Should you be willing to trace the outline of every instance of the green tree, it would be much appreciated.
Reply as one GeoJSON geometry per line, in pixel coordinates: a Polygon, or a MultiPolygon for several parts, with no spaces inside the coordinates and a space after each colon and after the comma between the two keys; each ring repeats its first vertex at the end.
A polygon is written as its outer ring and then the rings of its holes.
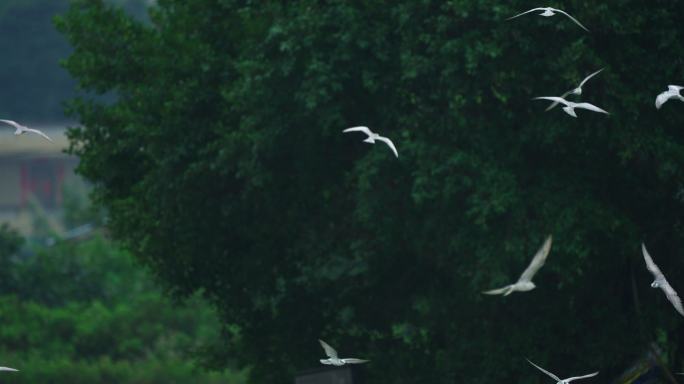
{"type": "Polygon", "coordinates": [[[95,382],[122,383],[181,383],[196,382],[237,384],[244,382],[242,371],[208,372],[200,368],[201,362],[192,357],[202,350],[216,347],[221,330],[215,311],[197,295],[181,304],[173,305],[151,282],[147,273],[134,263],[130,256],[100,236],[79,242],[59,242],[48,248],[25,248],[18,254],[19,236],[2,226],[0,237],[0,252],[3,262],[2,291],[0,295],[0,315],[3,325],[0,331],[0,354],[3,364],[19,368],[23,373],[12,382],[90,383],[95,382]]]}
{"type": "MultiPolygon", "coordinates": [[[[17,254],[23,242],[22,237],[13,229],[4,222],[0,227],[0,263],[3,265],[7,265],[13,262],[18,255],[17,254]]],[[[2,268],[0,271],[0,291],[5,292],[13,287],[15,283],[15,277],[11,269],[12,268],[2,268]]]]}
{"type": "Polygon", "coordinates": [[[684,268],[676,256],[684,244],[682,178],[684,155],[681,106],[671,102],[658,112],[652,105],[655,95],[681,76],[684,31],[677,24],[684,5],[676,2],[623,0],[607,4],[576,0],[562,5],[592,30],[588,34],[566,19],[529,16],[505,22],[529,3],[486,0],[359,2],[196,0],[160,0],[147,26],[100,1],[78,1],[56,24],[74,46],[66,66],[84,91],[117,93],[117,101],[108,105],[86,96],[75,99],[69,108],[83,125],[70,131],[73,152],[82,159],[78,170],[95,184],[94,197],[109,213],[111,233],[181,295],[201,289],[219,309],[226,323],[236,326],[225,353],[252,367],[254,383],[288,383],[295,371],[315,365],[321,351],[315,339],[323,338],[340,349],[373,360],[367,367],[370,383],[451,383],[458,379],[478,383],[533,379],[539,373],[525,364],[525,355],[560,372],[580,372],[597,367],[607,378],[619,372],[658,334],[673,364],[681,359],[684,340],[680,319],[660,293],[651,291],[638,246],[643,239],[672,282],[682,281],[684,268]],[[483,297],[479,292],[514,280],[549,232],[556,238],[547,264],[535,280],[540,289],[503,298],[483,297]],[[530,98],[563,93],[586,74],[606,66],[606,70],[585,87],[584,98],[612,112],[610,116],[582,112],[577,120],[530,98]],[[351,125],[366,125],[393,139],[399,150],[398,160],[383,145],[367,146],[359,135],[340,133],[351,125]]]}

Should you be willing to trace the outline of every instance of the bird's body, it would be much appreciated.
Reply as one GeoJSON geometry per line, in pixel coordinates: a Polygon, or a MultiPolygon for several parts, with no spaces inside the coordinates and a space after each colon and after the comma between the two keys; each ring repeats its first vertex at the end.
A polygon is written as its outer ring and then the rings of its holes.
{"type": "Polygon", "coordinates": [[[577,108],[581,109],[585,109],[596,112],[607,114],[609,114],[608,112],[592,104],[584,102],[578,103],[568,101],[561,97],[535,97],[534,100],[547,100],[556,102],[564,104],[563,110],[568,114],[573,117],[577,117],[575,110],[577,108]]]}
{"type": "Polygon", "coordinates": [[[328,359],[320,359],[320,362],[325,365],[342,366],[348,364],[359,364],[368,362],[368,360],[364,360],[355,358],[339,358],[337,353],[335,349],[334,349],[324,341],[319,339],[319,342],[323,348],[328,359]]]}
{"type": "Polygon", "coordinates": [[[508,285],[502,288],[482,292],[485,294],[492,295],[502,294],[506,296],[516,291],[521,292],[529,291],[535,288],[536,286],[532,281],[533,276],[544,264],[550,250],[552,243],[552,236],[549,235],[542,246],[537,252],[533,258],[530,264],[520,277],[516,283],[508,285]]]}
{"type": "MultiPolygon", "coordinates": [[[[582,88],[585,83],[590,79],[599,73],[603,70],[603,68],[595,72],[584,78],[580,84],[575,88],[561,95],[561,98],[564,98],[570,95],[582,95],[582,88]]],[[[548,111],[552,109],[560,103],[559,101],[555,101],[545,110],[548,111]]]]}
{"type": "Polygon", "coordinates": [[[369,361],[367,360],[358,359],[352,358],[346,358],[342,359],[336,358],[329,358],[327,359],[320,359],[320,362],[325,365],[342,366],[348,364],[356,364],[365,363],[369,361]]]}
{"type": "Polygon", "coordinates": [[[646,249],[644,244],[642,242],[642,252],[647,268],[652,274],[654,276],[654,280],[651,284],[651,288],[658,288],[662,289],[668,299],[679,313],[684,317],[684,308],[677,293],[667,281],[664,275],[659,268],[654,262],[646,249]]]}
{"type": "Polygon", "coordinates": [[[507,296],[512,293],[517,291],[518,292],[524,292],[532,290],[537,287],[533,282],[529,281],[524,282],[517,282],[513,284],[508,285],[502,288],[486,291],[482,292],[485,294],[492,295],[503,294],[503,296],[507,296]]]}
{"type": "Polygon", "coordinates": [[[550,7],[538,7],[521,13],[512,17],[511,17],[506,20],[510,20],[535,11],[542,11],[537,15],[541,16],[548,17],[554,16],[557,13],[563,14],[569,18],[580,27],[588,32],[589,30],[576,19],[564,11],[550,7]]]}
{"type": "Polygon", "coordinates": [[[362,132],[369,136],[362,141],[374,145],[376,140],[382,141],[382,142],[386,143],[393,152],[398,159],[398,153],[392,141],[388,138],[380,135],[371,131],[368,127],[362,126],[356,126],[358,127],[353,127],[343,130],[344,133],[351,132],[362,132]]]}
{"type": "Polygon", "coordinates": [[[37,134],[41,136],[51,142],[54,141],[49,138],[46,134],[39,130],[33,129],[22,125],[14,121],[10,120],[0,119],[0,121],[9,125],[15,128],[14,134],[18,136],[28,132],[28,133],[32,133],[37,134]]]}
{"type": "Polygon", "coordinates": [[[684,102],[684,96],[681,95],[681,91],[684,87],[676,85],[668,85],[668,90],[659,94],[656,98],[655,103],[656,109],[660,109],[663,104],[669,100],[674,98],[684,102]]]}
{"type": "Polygon", "coordinates": [[[564,379],[560,379],[559,377],[552,373],[544,369],[527,359],[527,361],[535,367],[555,380],[556,380],[556,384],[567,384],[575,380],[587,378],[595,376],[599,373],[598,371],[590,374],[580,376],[572,377],[564,379]]]}

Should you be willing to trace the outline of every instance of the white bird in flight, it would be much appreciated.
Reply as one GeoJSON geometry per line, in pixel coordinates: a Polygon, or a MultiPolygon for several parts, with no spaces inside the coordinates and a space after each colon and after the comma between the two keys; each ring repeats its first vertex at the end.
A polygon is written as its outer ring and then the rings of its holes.
{"type": "Polygon", "coordinates": [[[566,12],[561,10],[550,7],[538,7],[519,14],[509,18],[506,20],[510,20],[532,12],[539,11],[543,11],[537,15],[547,17],[553,16],[557,13],[561,13],[569,18],[579,26],[588,32],[590,31],[577,20],[566,12]]]}
{"type": "Polygon", "coordinates": [[[684,97],[679,93],[684,87],[676,85],[668,85],[668,90],[661,93],[656,97],[655,103],[656,109],[660,109],[663,104],[669,100],[673,98],[677,98],[681,101],[684,101],[684,97]]]}
{"type": "Polygon", "coordinates": [[[0,122],[2,122],[10,125],[16,128],[14,134],[16,135],[20,135],[28,132],[37,134],[43,137],[48,140],[48,141],[53,142],[53,140],[49,138],[46,134],[41,131],[34,129],[21,125],[14,121],[10,120],[0,119],[0,122]]]}
{"type": "Polygon", "coordinates": [[[376,139],[386,143],[388,145],[398,159],[398,153],[393,143],[389,138],[381,136],[371,131],[368,127],[364,126],[356,126],[343,130],[344,133],[357,131],[362,132],[368,135],[368,136],[363,142],[374,144],[376,139]]]}
{"type": "Polygon", "coordinates": [[[0,367],[0,371],[7,371],[18,372],[19,370],[13,368],[5,367],[0,367]]]}
{"type": "Polygon", "coordinates": [[[568,101],[561,97],[535,97],[534,100],[548,100],[561,103],[565,105],[562,109],[568,114],[573,117],[577,117],[576,112],[573,110],[576,108],[582,109],[586,109],[591,111],[609,114],[608,112],[592,104],[584,102],[578,103],[568,101]]]}
{"type": "Polygon", "coordinates": [[[565,379],[561,379],[557,376],[550,372],[544,369],[527,359],[527,361],[535,367],[543,372],[555,380],[556,380],[557,384],[567,384],[575,380],[587,378],[595,376],[599,373],[599,371],[589,374],[581,376],[567,378],[565,379]]]}
{"type": "Polygon", "coordinates": [[[365,360],[353,358],[344,358],[342,359],[338,358],[337,351],[325,342],[319,339],[319,342],[323,348],[328,359],[320,359],[320,362],[325,365],[342,366],[346,364],[359,364],[368,362],[368,360],[365,360]]]}
{"type": "MultiPolygon", "coordinates": [[[[573,95],[581,95],[582,93],[582,86],[590,79],[599,73],[603,70],[603,68],[586,77],[577,87],[561,95],[561,98],[565,98],[566,96],[573,95]]],[[[554,101],[546,110],[547,111],[551,110],[553,108],[559,104],[559,102],[558,101],[554,101]]]]}
{"type": "Polygon", "coordinates": [[[675,290],[670,285],[663,274],[654,262],[646,249],[644,244],[642,242],[642,253],[648,269],[654,276],[654,280],[651,285],[652,288],[661,288],[665,294],[667,298],[681,315],[684,316],[684,309],[680,299],[675,290]]]}
{"type": "Polygon", "coordinates": [[[548,255],[552,244],[552,237],[550,234],[546,239],[541,248],[537,252],[529,265],[519,278],[517,282],[499,289],[496,289],[482,292],[485,294],[492,295],[502,294],[506,296],[513,292],[518,291],[522,292],[531,290],[536,287],[532,280],[533,277],[539,269],[543,266],[548,255]]]}

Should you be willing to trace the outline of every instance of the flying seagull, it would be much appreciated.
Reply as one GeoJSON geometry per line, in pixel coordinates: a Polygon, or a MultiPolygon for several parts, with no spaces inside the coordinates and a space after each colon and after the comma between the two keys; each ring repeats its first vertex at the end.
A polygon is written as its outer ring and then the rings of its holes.
{"type": "Polygon", "coordinates": [[[353,127],[343,130],[344,133],[357,131],[362,132],[368,135],[368,136],[363,142],[374,144],[376,139],[384,142],[388,145],[398,159],[398,153],[393,143],[389,138],[381,136],[371,131],[368,127],[364,126],[356,126],[358,127],[353,127]]]}
{"type": "Polygon", "coordinates": [[[29,128],[25,126],[21,125],[14,121],[10,120],[8,120],[0,119],[0,122],[2,122],[10,125],[16,128],[14,134],[16,135],[20,135],[28,132],[37,134],[43,137],[49,141],[52,142],[53,140],[49,138],[46,134],[41,131],[34,129],[29,128]]]}
{"type": "Polygon", "coordinates": [[[13,368],[5,367],[0,367],[0,371],[7,371],[18,372],[19,370],[13,368]]]}
{"type": "Polygon", "coordinates": [[[562,109],[568,114],[573,117],[577,117],[577,116],[574,110],[576,108],[582,109],[586,109],[591,111],[609,114],[608,112],[592,104],[584,102],[578,103],[568,101],[561,97],[535,97],[534,100],[548,100],[564,104],[565,105],[562,109]]]}
{"type": "MultiPolygon", "coordinates": [[[[582,93],[582,86],[590,79],[599,73],[603,70],[603,68],[586,77],[577,87],[561,95],[562,99],[569,95],[581,95],[582,93]]],[[[547,112],[559,104],[559,102],[555,100],[546,110],[547,112]]]]}
{"type": "Polygon", "coordinates": [[[679,313],[684,316],[684,309],[680,299],[675,290],[670,285],[663,274],[654,262],[646,249],[644,244],[642,242],[642,253],[648,269],[653,275],[655,278],[651,285],[652,288],[661,288],[668,299],[679,313]]]}
{"type": "Polygon", "coordinates": [[[668,85],[668,90],[661,93],[656,97],[655,103],[656,109],[660,109],[662,105],[670,99],[675,98],[680,99],[678,100],[684,101],[684,97],[679,93],[684,87],[676,85],[668,85]]]}
{"type": "Polygon", "coordinates": [[[526,360],[535,367],[543,372],[555,380],[556,380],[557,384],[567,384],[575,380],[587,378],[595,376],[599,373],[598,371],[593,373],[581,376],[567,378],[565,379],[560,379],[559,377],[548,371],[535,364],[528,359],[526,360]]]}
{"type": "Polygon", "coordinates": [[[337,351],[325,342],[319,339],[319,342],[323,348],[329,359],[320,359],[320,362],[325,365],[342,366],[346,364],[359,364],[368,362],[368,360],[365,360],[353,358],[344,358],[342,359],[338,358],[337,351]]]}
{"type": "Polygon", "coordinates": [[[590,31],[573,17],[564,11],[557,9],[549,7],[539,7],[524,12],[509,18],[506,20],[510,20],[532,12],[539,11],[543,11],[537,15],[541,16],[548,17],[554,16],[556,13],[561,13],[569,18],[579,26],[588,32],[590,31]]]}
{"type": "Polygon", "coordinates": [[[492,295],[502,294],[506,296],[513,292],[518,291],[522,292],[531,290],[536,287],[532,280],[533,277],[536,273],[543,265],[549,253],[552,243],[552,237],[550,234],[546,239],[541,248],[537,252],[529,265],[519,278],[517,282],[499,289],[496,289],[482,292],[485,294],[492,295]]]}

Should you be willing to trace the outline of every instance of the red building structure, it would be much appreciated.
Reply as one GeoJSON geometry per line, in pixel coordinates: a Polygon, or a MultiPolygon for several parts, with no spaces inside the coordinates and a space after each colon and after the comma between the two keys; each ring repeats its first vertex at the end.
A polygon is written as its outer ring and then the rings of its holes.
{"type": "Polygon", "coordinates": [[[0,222],[7,222],[25,233],[30,233],[30,216],[36,208],[50,217],[57,218],[62,214],[64,198],[63,193],[65,188],[85,189],[85,184],[74,172],[78,162],[77,158],[66,154],[64,150],[68,144],[63,127],[38,127],[47,133],[55,141],[51,143],[36,135],[26,134],[15,137],[10,129],[0,131],[0,222]]]}

